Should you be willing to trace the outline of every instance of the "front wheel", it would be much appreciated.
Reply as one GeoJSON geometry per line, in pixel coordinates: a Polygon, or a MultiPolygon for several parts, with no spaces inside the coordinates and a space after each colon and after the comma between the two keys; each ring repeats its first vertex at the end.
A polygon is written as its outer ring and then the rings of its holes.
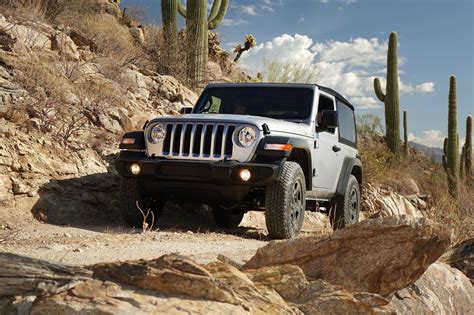
{"type": "Polygon", "coordinates": [[[348,225],[356,223],[359,221],[360,206],[360,202],[361,196],[360,191],[359,184],[356,178],[352,175],[350,175],[345,191],[344,195],[336,197],[336,203],[332,208],[329,213],[330,223],[334,230],[338,229],[342,229],[348,225]]]}
{"type": "Polygon", "coordinates": [[[306,184],[304,174],[299,164],[292,162],[285,162],[282,167],[280,178],[266,189],[265,206],[265,219],[268,232],[271,238],[282,239],[293,239],[299,232],[303,224],[306,200],[306,184]]]}
{"type": "Polygon", "coordinates": [[[124,220],[129,226],[137,228],[143,228],[143,229],[156,227],[158,220],[161,215],[163,208],[163,202],[158,202],[152,198],[145,196],[140,188],[140,185],[137,179],[133,178],[122,178],[121,189],[122,215],[124,220]]]}

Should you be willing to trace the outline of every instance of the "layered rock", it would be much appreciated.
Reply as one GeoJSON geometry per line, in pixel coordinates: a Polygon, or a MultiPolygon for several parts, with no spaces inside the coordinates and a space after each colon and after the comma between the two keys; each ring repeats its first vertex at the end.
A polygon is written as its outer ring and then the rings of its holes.
{"type": "Polygon", "coordinates": [[[333,284],[340,285],[350,290],[375,293],[385,295],[405,287],[418,279],[429,266],[443,254],[450,242],[450,235],[443,227],[424,218],[416,218],[401,216],[366,220],[338,231],[328,237],[309,237],[287,241],[274,241],[257,251],[256,255],[249,260],[244,267],[249,270],[273,265],[290,264],[298,265],[309,279],[323,279],[333,284]]]}
{"type": "Polygon", "coordinates": [[[474,313],[474,289],[468,278],[463,275],[460,271],[445,264],[441,263],[433,263],[426,271],[415,283],[395,293],[392,298],[391,305],[400,314],[470,314],[474,313]]]}

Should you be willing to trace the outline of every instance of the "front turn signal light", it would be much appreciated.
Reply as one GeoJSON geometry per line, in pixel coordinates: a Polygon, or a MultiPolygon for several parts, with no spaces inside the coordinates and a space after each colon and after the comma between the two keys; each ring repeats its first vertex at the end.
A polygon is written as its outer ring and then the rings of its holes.
{"type": "Polygon", "coordinates": [[[265,145],[264,149],[267,150],[287,151],[291,151],[292,149],[292,145],[290,144],[265,144],[265,145]]]}
{"type": "Polygon", "coordinates": [[[133,138],[123,138],[122,140],[122,144],[128,144],[130,145],[135,143],[135,139],[133,138]]]}

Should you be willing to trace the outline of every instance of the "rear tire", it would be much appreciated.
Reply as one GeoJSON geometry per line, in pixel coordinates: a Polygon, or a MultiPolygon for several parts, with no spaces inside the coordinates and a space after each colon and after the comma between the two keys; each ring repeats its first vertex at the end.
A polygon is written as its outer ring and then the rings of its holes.
{"type": "Polygon", "coordinates": [[[139,228],[144,228],[144,222],[147,222],[146,228],[152,228],[156,227],[158,220],[161,215],[163,208],[163,203],[143,195],[137,178],[122,178],[121,187],[122,216],[124,220],[130,227],[139,228]],[[147,216],[145,221],[144,216],[147,216]]]}
{"type": "Polygon", "coordinates": [[[350,175],[345,191],[344,195],[336,197],[336,201],[329,213],[330,223],[334,230],[341,229],[351,224],[357,223],[359,220],[360,207],[361,199],[359,184],[354,175],[350,175]]]}
{"type": "Polygon", "coordinates": [[[214,220],[217,226],[224,228],[234,228],[238,227],[242,220],[244,215],[244,211],[239,208],[227,208],[220,206],[213,206],[212,209],[214,220]]]}
{"type": "Polygon", "coordinates": [[[304,217],[306,198],[306,186],[304,174],[299,164],[292,162],[285,162],[282,167],[280,178],[266,189],[265,206],[265,219],[268,232],[271,238],[280,239],[291,239],[295,237],[301,229],[303,223],[304,217]]]}

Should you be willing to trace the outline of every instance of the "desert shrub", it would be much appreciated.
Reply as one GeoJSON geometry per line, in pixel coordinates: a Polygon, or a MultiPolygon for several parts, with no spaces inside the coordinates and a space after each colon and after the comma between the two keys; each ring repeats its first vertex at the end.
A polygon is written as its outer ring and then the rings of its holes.
{"type": "Polygon", "coordinates": [[[428,210],[424,212],[426,216],[454,230],[455,240],[459,241],[474,236],[474,190],[468,188],[464,183],[460,183],[460,190],[459,199],[455,200],[449,195],[448,190],[446,174],[441,165],[430,158],[412,149],[407,157],[398,157],[389,152],[383,136],[372,135],[364,138],[359,138],[359,149],[364,169],[364,181],[377,185],[387,186],[397,191],[397,186],[406,179],[411,178],[418,184],[422,194],[426,194],[428,198],[428,210]]]}
{"type": "Polygon", "coordinates": [[[58,17],[65,11],[68,5],[69,0],[0,0],[0,7],[2,11],[10,15],[14,15],[16,18],[25,19],[35,19],[33,20],[40,19],[49,22],[55,22],[58,17]]]}
{"type": "Polygon", "coordinates": [[[316,83],[318,80],[320,75],[320,71],[319,67],[315,64],[310,64],[293,61],[285,62],[277,59],[271,60],[264,59],[263,80],[268,82],[289,83],[316,83]]]}
{"type": "Polygon", "coordinates": [[[186,67],[186,57],[187,55],[185,42],[183,38],[184,35],[181,33],[176,41],[177,45],[176,49],[174,53],[169,53],[169,48],[165,43],[161,27],[150,25],[146,26],[146,32],[145,47],[148,58],[148,62],[146,66],[159,73],[169,74],[172,75],[180,81],[185,83],[187,82],[186,67]]]}

